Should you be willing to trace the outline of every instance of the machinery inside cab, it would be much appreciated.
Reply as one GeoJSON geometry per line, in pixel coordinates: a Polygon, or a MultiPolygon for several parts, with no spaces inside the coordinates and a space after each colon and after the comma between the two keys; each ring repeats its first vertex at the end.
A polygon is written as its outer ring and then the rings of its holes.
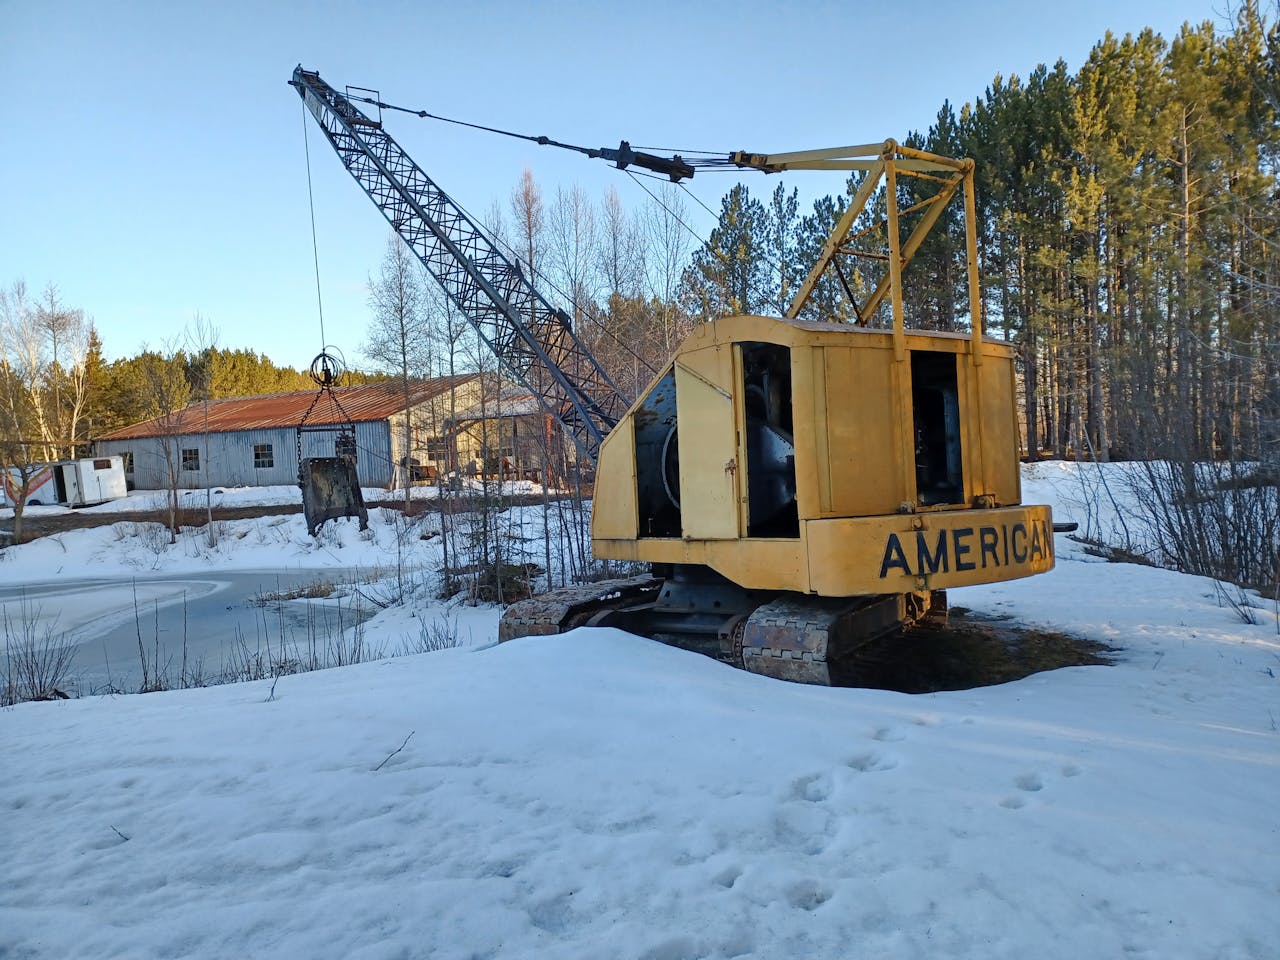
{"type": "Polygon", "coordinates": [[[910,352],[912,426],[914,433],[917,502],[922,506],[964,503],[964,496],[957,359],[957,354],[925,350],[910,352]]]}
{"type": "MultiPolygon", "coordinates": [[[[738,400],[746,440],[741,444],[745,462],[746,535],[750,537],[799,537],[799,517],[797,505],[792,390],[791,350],[787,345],[746,341],[736,345],[734,394],[738,400]]],[[[635,454],[639,537],[681,537],[683,533],[678,408],[675,365],[649,389],[635,410],[635,454]]]]}

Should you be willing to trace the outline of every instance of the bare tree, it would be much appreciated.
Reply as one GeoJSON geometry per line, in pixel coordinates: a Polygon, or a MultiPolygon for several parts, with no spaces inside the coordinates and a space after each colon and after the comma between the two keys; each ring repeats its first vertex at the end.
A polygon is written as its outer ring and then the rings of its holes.
{"type": "MultiPolygon", "coordinates": [[[[526,168],[523,172],[520,183],[513,191],[510,202],[513,225],[511,233],[511,244],[526,271],[526,280],[536,287],[536,268],[539,264],[546,225],[546,217],[541,192],[530,169],[526,168]]],[[[494,224],[495,233],[501,230],[501,224],[494,224]]]]}
{"type": "Polygon", "coordinates": [[[72,457],[87,396],[86,383],[87,367],[85,362],[88,354],[91,327],[82,310],[70,308],[61,302],[57,288],[50,283],[35,313],[35,333],[40,352],[48,359],[42,393],[48,431],[52,434],[54,456],[72,457]]]}
{"type": "Polygon", "coordinates": [[[411,385],[430,365],[430,332],[428,327],[421,265],[400,237],[393,233],[388,238],[378,276],[369,279],[369,303],[372,315],[364,352],[376,367],[397,377],[401,388],[404,408],[402,444],[394,468],[403,488],[405,515],[411,512],[410,496],[414,445],[411,385]]]}
{"type": "Polygon", "coordinates": [[[201,468],[205,478],[206,506],[206,532],[210,548],[216,546],[216,531],[212,515],[212,488],[210,472],[209,412],[214,386],[216,352],[220,333],[210,320],[197,310],[186,332],[186,336],[191,351],[190,382],[202,406],[203,418],[203,452],[201,468]]]}
{"type": "Polygon", "coordinates": [[[686,227],[687,211],[682,199],[674,185],[664,185],[659,199],[651,200],[644,213],[642,222],[646,236],[646,283],[650,298],[658,304],[662,353],[670,354],[692,327],[692,323],[678,305],[678,295],[681,278],[688,262],[692,244],[690,230],[686,227]]]}
{"type": "Polygon", "coordinates": [[[607,296],[634,297],[640,292],[645,270],[645,249],[644,236],[639,227],[626,212],[616,190],[611,187],[607,191],[601,207],[598,237],[597,260],[607,296]]]}
{"type": "Polygon", "coordinates": [[[22,542],[24,510],[37,475],[44,467],[35,461],[46,459],[47,451],[43,443],[42,405],[34,401],[43,371],[32,349],[33,310],[27,296],[25,284],[18,280],[10,289],[0,292],[0,457],[3,483],[14,508],[14,542],[22,542]]]}
{"type": "Polygon", "coordinates": [[[61,305],[55,286],[48,287],[41,303],[33,303],[22,280],[0,292],[0,458],[4,481],[15,507],[15,539],[21,540],[22,515],[34,484],[49,462],[74,454],[87,392],[86,359],[91,328],[82,312],[61,305]]]}
{"type": "Polygon", "coordinates": [[[435,421],[439,430],[435,439],[438,454],[443,447],[443,458],[437,456],[437,473],[443,554],[442,596],[452,597],[456,591],[453,572],[453,563],[457,553],[455,536],[453,482],[458,480],[459,465],[458,436],[458,378],[463,368],[459,361],[460,354],[468,352],[466,345],[471,336],[471,328],[464,315],[437,284],[427,284],[426,291],[428,308],[426,312],[439,374],[449,378],[450,386],[435,412],[435,421]]]}
{"type": "Polygon", "coordinates": [[[580,321],[583,315],[595,309],[596,296],[592,259],[596,244],[596,219],[592,204],[582,189],[576,185],[568,190],[557,188],[549,222],[547,246],[552,270],[564,295],[571,300],[575,319],[580,321]]]}
{"type": "MultiPolygon", "coordinates": [[[[552,217],[552,229],[548,231],[540,190],[527,167],[519,185],[512,195],[511,205],[516,234],[516,248],[526,267],[528,281],[535,284],[542,266],[544,241],[549,232],[552,238],[548,243],[557,268],[568,288],[567,294],[572,302],[575,319],[580,319],[582,309],[590,310],[587,277],[583,255],[588,250],[587,241],[592,227],[588,203],[580,190],[558,191],[552,217]]],[[[541,446],[542,472],[543,544],[546,567],[550,578],[549,486],[550,480],[548,449],[544,438],[541,446]]],[[[547,372],[540,363],[532,371],[533,388],[541,393],[546,388],[547,372]]],[[[502,588],[502,565],[499,556],[497,587],[501,600],[502,588]]],[[[497,446],[502,453],[502,422],[499,418],[497,446]]],[[[511,453],[516,454],[514,436],[511,453]]],[[[501,402],[501,386],[496,395],[501,402]]]]}
{"type": "Polygon", "coordinates": [[[189,434],[191,425],[186,416],[191,390],[186,371],[186,357],[179,344],[173,340],[162,347],[160,352],[144,349],[138,359],[141,376],[138,388],[140,396],[134,398],[138,409],[156,424],[155,447],[165,473],[170,543],[176,543],[179,524],[179,494],[183,469],[192,469],[192,464],[184,462],[184,453],[180,446],[181,438],[189,434]]]}

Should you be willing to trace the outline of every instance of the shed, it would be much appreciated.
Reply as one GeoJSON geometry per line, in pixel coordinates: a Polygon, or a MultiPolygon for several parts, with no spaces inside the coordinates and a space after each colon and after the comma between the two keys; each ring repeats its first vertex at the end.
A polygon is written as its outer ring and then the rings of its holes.
{"type": "MultiPolygon", "coordinates": [[[[181,488],[294,484],[298,482],[298,425],[306,416],[308,426],[331,426],[334,430],[302,434],[302,457],[333,456],[337,429],[344,425],[342,415],[325,400],[316,403],[318,391],[295,392],[197,402],[179,411],[112,431],[94,441],[95,456],[122,456],[130,488],[167,489],[171,470],[181,488]]],[[[398,470],[415,461],[425,464],[427,452],[437,446],[450,411],[476,404],[480,389],[480,377],[470,374],[411,382],[406,407],[404,385],[393,380],[332,390],[356,431],[357,471],[362,486],[389,487],[398,481],[398,470]],[[405,451],[405,415],[411,424],[410,450],[405,451]]]]}
{"type": "Polygon", "coordinates": [[[459,410],[451,423],[453,442],[458,458],[458,469],[471,475],[481,471],[489,476],[543,480],[547,470],[553,483],[560,482],[570,465],[577,463],[576,450],[566,439],[558,424],[551,420],[536,396],[521,386],[506,384],[496,391],[491,391],[484,401],[459,410]]]}

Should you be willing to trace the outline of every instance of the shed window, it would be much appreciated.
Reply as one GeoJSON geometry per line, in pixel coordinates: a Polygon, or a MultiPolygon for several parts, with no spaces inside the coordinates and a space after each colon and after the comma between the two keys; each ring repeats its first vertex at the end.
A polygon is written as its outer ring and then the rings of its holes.
{"type": "Polygon", "coordinates": [[[125,473],[134,473],[134,462],[133,453],[130,451],[121,452],[122,463],[123,469],[125,473]]]}
{"type": "Polygon", "coordinates": [[[183,448],[181,451],[181,469],[185,471],[198,471],[200,468],[199,448],[183,448]]]}
{"type": "Polygon", "coordinates": [[[254,467],[259,469],[270,468],[274,467],[273,447],[272,444],[254,444],[253,451],[254,467]]]}

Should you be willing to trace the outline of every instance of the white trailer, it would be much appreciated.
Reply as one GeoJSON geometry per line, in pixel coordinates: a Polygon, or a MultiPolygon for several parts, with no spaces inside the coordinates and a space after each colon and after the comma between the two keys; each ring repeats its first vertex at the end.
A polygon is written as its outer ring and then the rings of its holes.
{"type": "MultiPolygon", "coordinates": [[[[37,466],[31,478],[26,500],[27,505],[49,505],[57,503],[56,484],[54,473],[54,464],[42,464],[37,466]]],[[[17,467],[7,467],[0,475],[0,484],[3,490],[3,507],[13,507],[21,493],[22,477],[17,467]]]]}
{"type": "MultiPolygon", "coordinates": [[[[50,505],[57,504],[74,507],[89,506],[127,497],[127,489],[122,456],[59,461],[38,466],[26,498],[26,505],[50,505]]],[[[21,479],[16,468],[9,468],[3,472],[3,489],[4,505],[13,507],[21,487],[21,479]]]]}

